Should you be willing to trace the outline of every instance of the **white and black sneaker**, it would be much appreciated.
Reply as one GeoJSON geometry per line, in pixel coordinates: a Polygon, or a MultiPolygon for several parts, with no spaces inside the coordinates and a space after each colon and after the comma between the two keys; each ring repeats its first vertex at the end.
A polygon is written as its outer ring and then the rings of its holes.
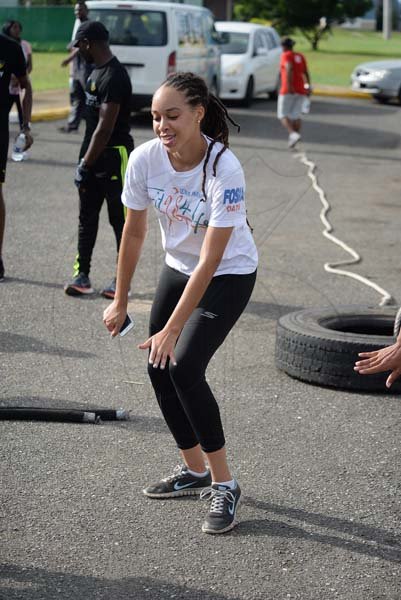
{"type": "Polygon", "coordinates": [[[199,495],[202,491],[204,489],[211,485],[211,476],[209,470],[206,476],[197,477],[188,472],[186,465],[178,465],[174,470],[172,474],[159,482],[144,489],[143,492],[146,496],[153,498],[169,498],[190,495],[199,495]]]}
{"type": "Polygon", "coordinates": [[[206,499],[211,501],[210,510],[202,526],[202,531],[206,533],[217,534],[228,532],[236,526],[238,522],[236,519],[236,513],[239,503],[241,494],[241,490],[237,482],[236,488],[232,489],[223,485],[214,484],[209,488],[205,490],[201,493],[201,499],[206,499]]]}

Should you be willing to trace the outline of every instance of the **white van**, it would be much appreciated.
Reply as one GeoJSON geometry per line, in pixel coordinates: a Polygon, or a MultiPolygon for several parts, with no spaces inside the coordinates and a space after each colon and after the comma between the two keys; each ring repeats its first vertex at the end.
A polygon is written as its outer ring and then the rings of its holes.
{"type": "Polygon", "coordinates": [[[95,0],[87,2],[90,19],[102,22],[109,31],[111,51],[126,68],[130,76],[133,90],[133,109],[137,110],[150,105],[153,94],[170,73],[178,71],[191,71],[203,77],[212,91],[218,94],[220,87],[220,56],[219,37],[214,27],[213,15],[208,9],[196,6],[165,2],[114,0],[95,0]]]}

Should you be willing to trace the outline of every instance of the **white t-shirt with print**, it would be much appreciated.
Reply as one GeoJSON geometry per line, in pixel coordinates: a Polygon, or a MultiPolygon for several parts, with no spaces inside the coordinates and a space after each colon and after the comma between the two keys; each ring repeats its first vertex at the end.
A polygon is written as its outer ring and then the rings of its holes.
{"type": "Polygon", "coordinates": [[[159,220],[167,265],[189,276],[198,264],[201,249],[207,226],[220,227],[234,227],[233,231],[215,275],[230,274],[248,274],[255,271],[258,259],[256,247],[246,219],[244,174],[240,162],[228,148],[220,157],[216,169],[216,178],[213,174],[213,164],[217,154],[223,147],[221,143],[215,142],[208,161],[205,186],[206,202],[202,191],[203,169],[204,161],[189,171],[179,172],[175,170],[161,141],[156,138],[139,146],[130,154],[122,197],[123,204],[132,209],[143,210],[153,203],[159,220]]]}

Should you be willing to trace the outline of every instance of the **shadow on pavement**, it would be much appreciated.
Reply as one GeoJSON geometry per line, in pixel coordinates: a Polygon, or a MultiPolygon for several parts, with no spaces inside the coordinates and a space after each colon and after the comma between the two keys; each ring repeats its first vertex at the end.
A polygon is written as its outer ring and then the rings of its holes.
{"type": "Polygon", "coordinates": [[[34,337],[21,335],[10,332],[0,331],[0,348],[4,348],[8,353],[31,352],[57,355],[72,358],[91,358],[97,356],[92,353],[66,349],[56,346],[52,346],[41,341],[34,337]]]}
{"type": "Polygon", "coordinates": [[[304,307],[297,306],[285,305],[281,305],[273,303],[253,301],[250,301],[247,306],[244,312],[256,315],[266,319],[276,320],[283,315],[297,310],[300,310],[304,307]]]}
{"type": "Polygon", "coordinates": [[[280,515],[299,521],[304,525],[319,527],[335,531],[351,537],[348,539],[343,537],[311,531],[303,527],[296,526],[280,521],[276,521],[269,518],[242,521],[236,535],[249,535],[304,539],[330,546],[342,548],[349,551],[397,563],[401,562],[401,539],[388,531],[352,521],[305,511],[300,509],[291,508],[257,500],[246,496],[241,504],[269,513],[280,515]],[[359,537],[360,541],[353,539],[359,537]]]}
{"type": "Polygon", "coordinates": [[[168,598],[187,598],[191,600],[239,600],[233,595],[228,596],[203,589],[195,589],[189,586],[175,585],[165,581],[148,577],[127,577],[119,579],[110,579],[87,575],[72,574],[60,571],[56,572],[34,567],[26,567],[10,564],[2,564],[0,568],[0,580],[4,580],[0,587],[0,597],[9,600],[68,600],[141,600],[147,598],[151,600],[164,600],[168,598]]]}

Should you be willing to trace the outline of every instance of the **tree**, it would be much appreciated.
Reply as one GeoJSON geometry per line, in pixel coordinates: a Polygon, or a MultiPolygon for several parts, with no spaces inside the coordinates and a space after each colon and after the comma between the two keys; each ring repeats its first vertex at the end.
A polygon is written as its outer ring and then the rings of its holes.
{"type": "Polygon", "coordinates": [[[372,0],[242,0],[234,6],[235,17],[240,20],[249,20],[255,17],[269,19],[281,34],[288,33],[298,28],[311,44],[313,50],[317,50],[319,42],[323,35],[329,31],[334,22],[342,22],[348,18],[352,19],[365,14],[372,6],[372,0]]]}

